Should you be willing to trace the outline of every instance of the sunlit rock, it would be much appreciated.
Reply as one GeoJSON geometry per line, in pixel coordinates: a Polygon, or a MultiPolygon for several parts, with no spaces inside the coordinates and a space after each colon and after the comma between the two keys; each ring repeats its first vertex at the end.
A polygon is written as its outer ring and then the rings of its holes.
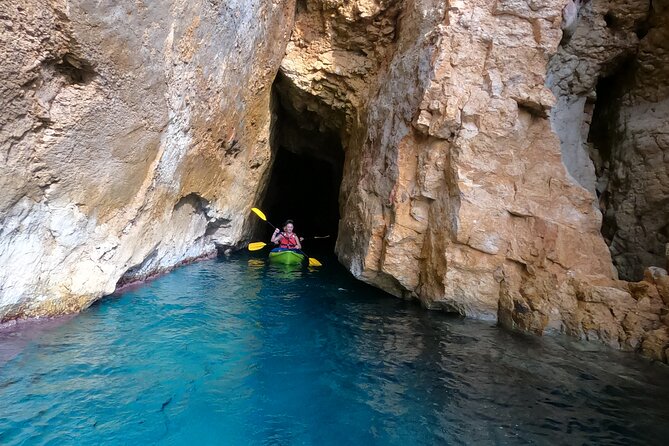
{"type": "Polygon", "coordinates": [[[234,245],[242,238],[247,211],[269,164],[270,88],[290,33],[294,12],[293,1],[259,1],[252,9],[245,1],[141,2],[54,1],[20,0],[3,2],[0,8],[1,36],[0,150],[2,154],[0,212],[0,321],[21,316],[39,316],[78,311],[102,295],[113,291],[117,282],[143,278],[191,259],[214,254],[217,246],[234,245]]]}

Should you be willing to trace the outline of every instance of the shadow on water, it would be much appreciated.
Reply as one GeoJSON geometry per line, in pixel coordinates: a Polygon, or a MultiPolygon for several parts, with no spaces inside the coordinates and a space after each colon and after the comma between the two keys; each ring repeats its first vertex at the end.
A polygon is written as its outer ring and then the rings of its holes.
{"type": "Polygon", "coordinates": [[[15,352],[0,369],[0,444],[190,444],[195,437],[202,444],[601,444],[662,444],[669,436],[669,370],[634,356],[559,337],[540,338],[502,331],[491,325],[424,310],[417,304],[392,298],[355,280],[330,258],[323,258],[324,268],[271,264],[261,255],[243,255],[185,266],[142,287],[104,301],[63,324],[52,327],[14,345],[2,345],[15,352]]]}

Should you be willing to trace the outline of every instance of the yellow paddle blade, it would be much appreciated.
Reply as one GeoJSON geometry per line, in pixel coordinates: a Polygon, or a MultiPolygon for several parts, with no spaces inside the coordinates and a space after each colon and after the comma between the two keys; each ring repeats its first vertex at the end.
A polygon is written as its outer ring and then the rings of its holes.
{"type": "Polygon", "coordinates": [[[265,221],[267,221],[267,219],[265,215],[262,211],[257,208],[252,208],[251,210],[260,218],[265,221]]]}
{"type": "Polygon", "coordinates": [[[261,249],[265,247],[266,245],[266,243],[262,242],[251,242],[253,243],[249,243],[248,248],[249,251],[256,251],[261,249]]]}
{"type": "Polygon", "coordinates": [[[317,259],[313,258],[308,258],[309,266],[322,266],[322,265],[317,259]]]}

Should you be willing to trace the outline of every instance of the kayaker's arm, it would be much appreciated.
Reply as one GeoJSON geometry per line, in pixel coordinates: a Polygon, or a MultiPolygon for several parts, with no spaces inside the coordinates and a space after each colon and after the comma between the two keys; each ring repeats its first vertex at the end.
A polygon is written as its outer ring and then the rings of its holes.
{"type": "Polygon", "coordinates": [[[294,234],[296,242],[296,247],[297,249],[301,249],[302,248],[301,243],[300,237],[295,234],[294,234]]]}
{"type": "Polygon", "coordinates": [[[280,239],[281,234],[279,229],[277,228],[276,228],[271,238],[271,242],[277,244],[278,244],[280,239]]]}

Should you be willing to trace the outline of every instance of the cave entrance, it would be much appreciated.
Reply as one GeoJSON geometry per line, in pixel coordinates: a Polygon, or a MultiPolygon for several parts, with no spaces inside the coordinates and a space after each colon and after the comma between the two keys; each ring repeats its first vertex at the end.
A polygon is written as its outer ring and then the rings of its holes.
{"type": "MultiPolygon", "coordinates": [[[[274,154],[274,161],[263,203],[263,209],[274,224],[281,225],[288,219],[293,219],[295,226],[295,232],[304,239],[303,246],[307,253],[333,251],[336,240],[339,218],[339,205],[338,200],[344,161],[344,154],[338,130],[324,124],[320,114],[309,110],[302,100],[296,96],[296,89],[280,73],[274,84],[274,123],[272,135],[272,143],[274,154]]],[[[269,239],[269,226],[268,233],[264,235],[269,239]]]]}

